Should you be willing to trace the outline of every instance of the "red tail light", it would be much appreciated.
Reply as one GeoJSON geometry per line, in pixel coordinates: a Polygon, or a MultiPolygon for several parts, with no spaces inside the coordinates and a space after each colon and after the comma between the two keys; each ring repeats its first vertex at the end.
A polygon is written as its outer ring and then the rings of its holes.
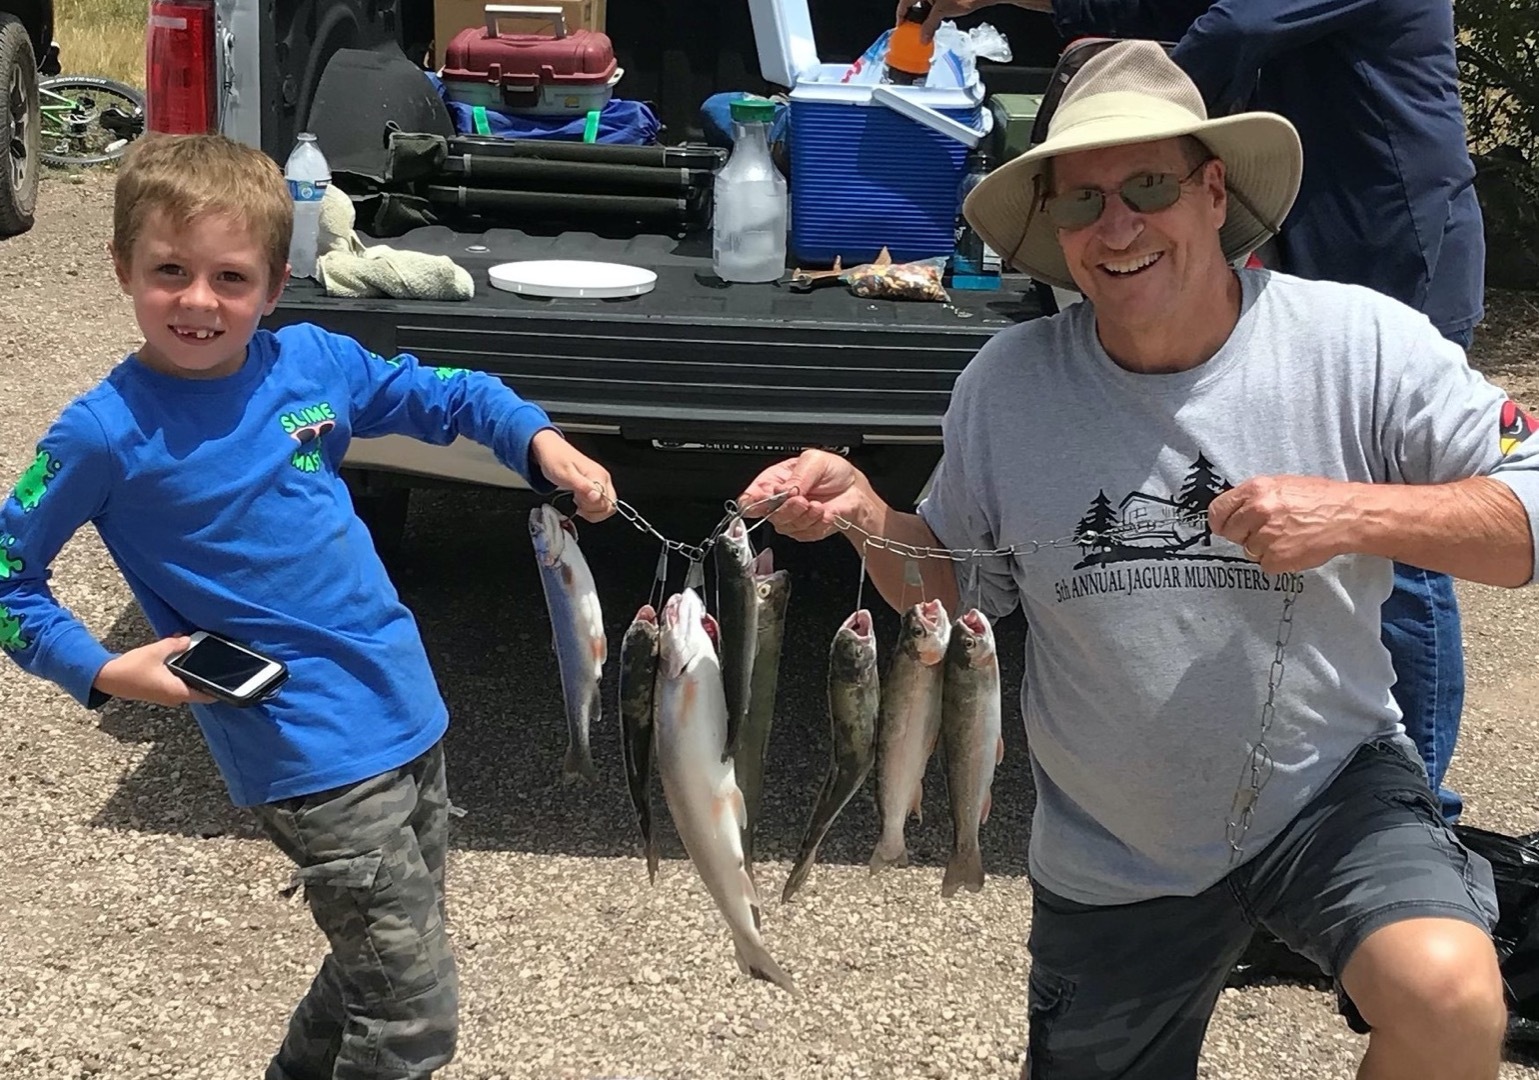
{"type": "Polygon", "coordinates": [[[206,133],[216,130],[217,115],[215,32],[214,0],[152,0],[146,38],[147,130],[169,134],[206,133]]]}

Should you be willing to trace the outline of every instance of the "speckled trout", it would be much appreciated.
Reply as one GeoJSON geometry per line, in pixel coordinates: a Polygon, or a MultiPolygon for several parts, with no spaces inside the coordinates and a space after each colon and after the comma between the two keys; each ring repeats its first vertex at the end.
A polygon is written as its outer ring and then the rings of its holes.
{"type": "Polygon", "coordinates": [[[656,754],[666,802],[685,850],[732,932],[738,966],[744,973],[774,983],[794,993],[794,983],[769,954],[760,935],[760,906],[755,887],[744,865],[740,834],[747,818],[731,760],[722,761],[727,715],[718,654],[719,629],[692,588],[668,599],[661,617],[660,679],[656,720],[656,754]]]}
{"type": "Polygon", "coordinates": [[[943,876],[942,895],[950,897],[962,886],[973,892],[981,890],[985,878],[979,841],[979,829],[987,820],[991,806],[991,786],[997,764],[1003,759],[1000,677],[994,635],[989,619],[973,608],[954,621],[946,656],[942,700],[942,736],[945,752],[948,793],[954,828],[953,853],[943,876]]]}
{"type": "Polygon", "coordinates": [[[951,621],[940,600],[917,603],[904,614],[899,636],[886,674],[882,681],[876,757],[877,797],[882,832],[869,863],[872,874],[892,866],[908,866],[905,827],[910,814],[922,821],[922,781],[940,733],[944,661],[951,634],[951,621]]]}
{"type": "Polygon", "coordinates": [[[873,623],[869,610],[861,609],[852,614],[836,632],[830,650],[827,690],[832,739],[830,762],[795,862],[783,890],[782,901],[788,901],[806,880],[815,862],[817,849],[838,815],[863,784],[875,759],[875,734],[880,702],[880,685],[873,623]]]}
{"type": "Polygon", "coordinates": [[[552,628],[568,725],[569,740],[562,767],[562,782],[569,784],[582,780],[592,781],[596,776],[589,740],[590,726],[601,717],[600,685],[607,649],[600,602],[589,567],[578,544],[574,524],[548,503],[531,510],[529,524],[552,628]]]}

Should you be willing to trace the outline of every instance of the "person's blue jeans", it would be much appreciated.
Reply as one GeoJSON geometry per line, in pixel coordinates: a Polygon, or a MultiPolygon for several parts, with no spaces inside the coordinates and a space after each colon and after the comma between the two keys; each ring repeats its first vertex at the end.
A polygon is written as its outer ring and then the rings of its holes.
{"type": "MultiPolygon", "coordinates": [[[[1397,679],[1392,692],[1404,716],[1405,729],[1419,751],[1447,822],[1453,824],[1462,812],[1462,797],[1442,785],[1459,733],[1465,686],[1461,625],[1452,577],[1396,562],[1393,592],[1382,608],[1382,640],[1390,654],[1397,679]]],[[[1448,339],[1468,351],[1474,337],[1473,328],[1444,334],[1448,339]]]]}
{"type": "Polygon", "coordinates": [[[1442,785],[1459,733],[1465,683],[1461,626],[1452,577],[1396,562],[1394,566],[1394,590],[1382,607],[1382,641],[1390,653],[1396,676],[1392,692],[1404,716],[1405,729],[1423,759],[1432,788],[1437,794],[1445,820],[1452,825],[1462,812],[1462,797],[1442,785]]]}

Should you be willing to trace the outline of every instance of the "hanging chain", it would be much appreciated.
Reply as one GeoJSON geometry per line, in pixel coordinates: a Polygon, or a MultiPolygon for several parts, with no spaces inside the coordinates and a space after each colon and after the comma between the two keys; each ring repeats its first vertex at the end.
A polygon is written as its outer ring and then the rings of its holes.
{"type": "Polygon", "coordinates": [[[1269,669],[1267,696],[1261,708],[1260,727],[1256,741],[1249,753],[1237,787],[1227,824],[1226,838],[1231,850],[1231,863],[1238,863],[1243,853],[1243,841],[1253,822],[1256,806],[1262,790],[1270,779],[1276,765],[1266,741],[1275,716],[1276,696],[1284,675],[1284,654],[1291,637],[1293,622],[1293,606],[1300,593],[1291,592],[1285,597],[1277,631],[1274,656],[1269,669]]]}
{"type": "Polygon", "coordinates": [[[762,526],[775,511],[794,493],[794,488],[740,507],[734,499],[725,502],[726,513],[704,540],[697,544],[690,544],[672,539],[664,535],[629,504],[619,499],[613,499],[616,512],[636,528],[661,543],[664,559],[670,554],[682,555],[689,564],[701,564],[735,519],[746,516],[752,512],[768,506],[762,519],[746,527],[748,534],[762,526]]]}
{"type": "Polygon", "coordinates": [[[863,545],[878,550],[885,550],[909,559],[940,559],[959,563],[974,560],[1030,557],[1045,550],[1096,546],[1124,541],[1145,534],[1177,526],[1205,528],[1208,520],[1205,513],[1176,515],[1129,523],[1099,530],[1086,530],[1050,541],[1032,541],[991,549],[959,549],[911,545],[873,534],[836,514],[833,522],[840,530],[861,535],[863,545]]]}

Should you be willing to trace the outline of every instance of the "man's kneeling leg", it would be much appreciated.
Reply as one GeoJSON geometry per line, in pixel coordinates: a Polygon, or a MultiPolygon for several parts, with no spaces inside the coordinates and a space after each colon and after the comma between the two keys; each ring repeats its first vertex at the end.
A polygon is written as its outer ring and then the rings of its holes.
{"type": "Polygon", "coordinates": [[[1506,1018],[1502,981],[1490,932],[1498,916],[1490,864],[1464,847],[1448,827],[1428,787],[1424,768],[1400,740],[1382,740],[1364,746],[1336,779],[1246,871],[1245,897],[1255,916],[1293,949],[1309,957],[1336,980],[1342,1010],[1355,1030],[1372,1034],[1360,1077],[1495,1080],[1506,1018]]]}
{"type": "Polygon", "coordinates": [[[1418,918],[1391,923],[1373,932],[1355,951],[1341,974],[1341,985],[1371,1031],[1369,1047],[1359,1075],[1364,1080],[1417,1077],[1492,1080],[1497,1076],[1507,1015],[1500,971],[1492,941],[1482,929],[1460,919],[1418,918]]]}

